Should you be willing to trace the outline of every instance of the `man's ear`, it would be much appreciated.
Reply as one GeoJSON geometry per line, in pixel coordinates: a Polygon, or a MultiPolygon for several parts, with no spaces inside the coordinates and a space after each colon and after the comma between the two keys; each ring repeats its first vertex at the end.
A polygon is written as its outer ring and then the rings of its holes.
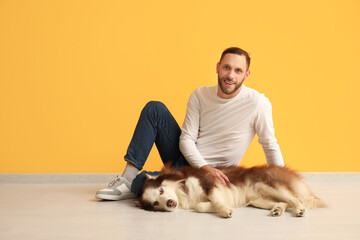
{"type": "Polygon", "coordinates": [[[248,69],[245,75],[245,80],[248,78],[250,74],[250,70],[248,69]]]}
{"type": "Polygon", "coordinates": [[[220,62],[218,62],[216,66],[216,73],[219,74],[220,62]]]}

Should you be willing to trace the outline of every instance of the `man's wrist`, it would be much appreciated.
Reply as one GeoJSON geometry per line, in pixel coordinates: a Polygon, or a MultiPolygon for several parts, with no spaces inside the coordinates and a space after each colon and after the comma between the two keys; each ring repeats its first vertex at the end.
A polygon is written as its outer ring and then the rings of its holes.
{"type": "Polygon", "coordinates": [[[209,165],[205,165],[199,168],[203,169],[209,169],[213,168],[209,165]]]}

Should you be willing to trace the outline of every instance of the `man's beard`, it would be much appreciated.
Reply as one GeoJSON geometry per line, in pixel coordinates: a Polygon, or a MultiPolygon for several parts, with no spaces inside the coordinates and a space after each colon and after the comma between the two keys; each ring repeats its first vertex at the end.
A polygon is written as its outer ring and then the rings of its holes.
{"type": "Polygon", "coordinates": [[[232,82],[232,80],[227,78],[220,78],[218,74],[218,85],[219,85],[222,92],[226,95],[230,95],[236,92],[242,85],[245,79],[245,77],[243,78],[241,82],[237,84],[233,90],[229,90],[224,87],[224,84],[226,84],[224,81],[226,80],[232,82]]]}

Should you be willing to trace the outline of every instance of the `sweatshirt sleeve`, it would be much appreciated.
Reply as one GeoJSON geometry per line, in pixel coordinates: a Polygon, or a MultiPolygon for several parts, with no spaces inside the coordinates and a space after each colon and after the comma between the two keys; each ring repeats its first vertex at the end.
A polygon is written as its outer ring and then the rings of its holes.
{"type": "Polygon", "coordinates": [[[196,167],[201,167],[208,164],[201,155],[196,146],[196,141],[198,137],[199,132],[200,116],[200,103],[196,91],[194,91],[191,95],[188,102],[187,107],[186,116],[182,128],[182,132],[180,138],[180,149],[182,153],[190,165],[196,167]]]}
{"type": "Polygon", "coordinates": [[[284,163],[281,151],[274,133],[275,132],[273,123],[272,112],[272,106],[268,98],[267,99],[264,95],[260,95],[257,106],[254,118],[254,124],[255,130],[259,138],[258,141],[261,144],[266,157],[267,162],[269,165],[273,165],[284,166],[284,163]]]}

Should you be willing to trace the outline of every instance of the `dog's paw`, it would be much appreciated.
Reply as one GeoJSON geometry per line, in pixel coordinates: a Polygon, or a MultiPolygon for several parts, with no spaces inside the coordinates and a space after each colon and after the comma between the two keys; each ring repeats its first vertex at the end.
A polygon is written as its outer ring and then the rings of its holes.
{"type": "Polygon", "coordinates": [[[220,215],[224,218],[231,218],[233,213],[233,210],[228,208],[222,208],[220,211],[220,215]]]}
{"type": "Polygon", "coordinates": [[[273,208],[272,207],[271,212],[270,210],[272,216],[277,216],[275,217],[281,216],[284,210],[283,208],[282,210],[282,208],[278,206],[273,208]]]}
{"type": "Polygon", "coordinates": [[[296,209],[295,212],[295,216],[298,217],[303,217],[305,214],[305,209],[296,209]]]}

